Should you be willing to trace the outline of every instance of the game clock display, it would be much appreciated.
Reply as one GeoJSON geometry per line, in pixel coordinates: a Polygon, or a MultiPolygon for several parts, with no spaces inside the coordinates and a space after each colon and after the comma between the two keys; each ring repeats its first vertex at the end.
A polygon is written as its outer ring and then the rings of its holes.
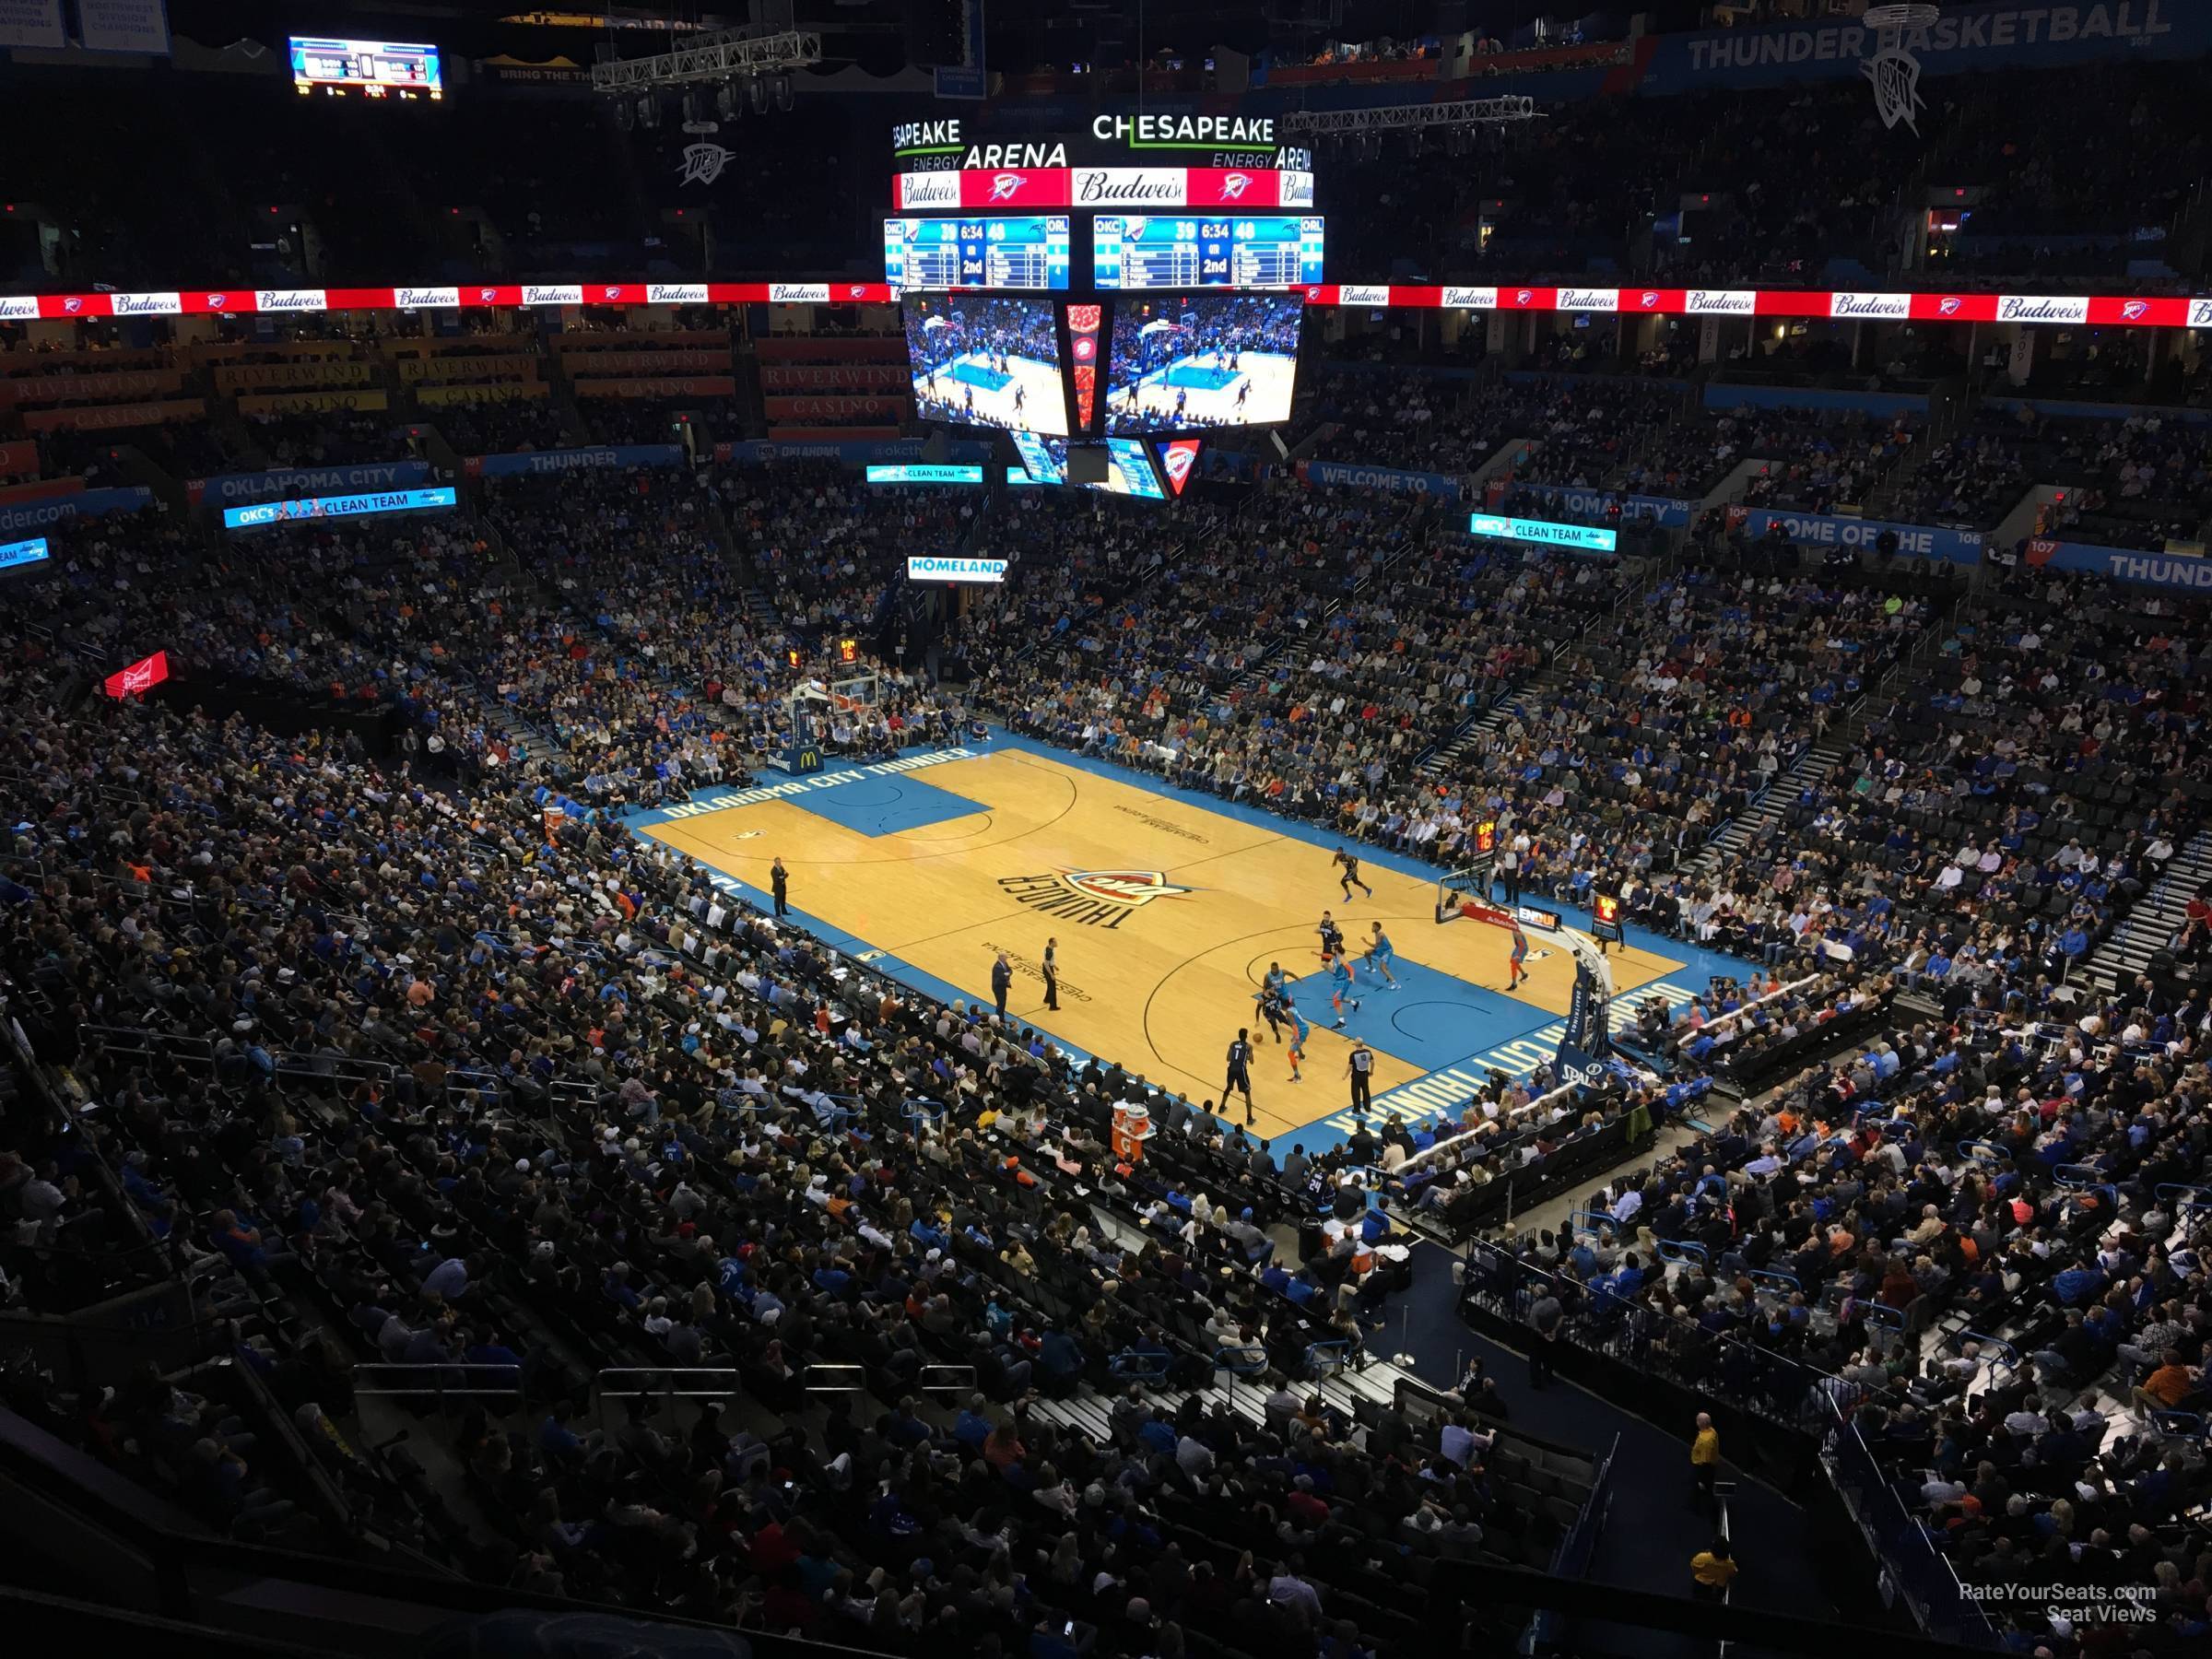
{"type": "Polygon", "coordinates": [[[1300,288],[1323,282],[1324,219],[1313,216],[1100,216],[1093,221],[1093,271],[1100,290],[1137,290],[1214,287],[1300,288]]]}
{"type": "Polygon", "coordinates": [[[947,289],[963,288],[1065,291],[1069,288],[1071,266],[1070,221],[1066,216],[932,219],[900,218],[885,219],[885,280],[896,289],[947,289]]]}
{"type": "Polygon", "coordinates": [[[337,38],[289,37],[289,55],[296,89],[304,94],[319,89],[327,93],[384,98],[441,100],[442,85],[440,54],[435,45],[337,38]]]}

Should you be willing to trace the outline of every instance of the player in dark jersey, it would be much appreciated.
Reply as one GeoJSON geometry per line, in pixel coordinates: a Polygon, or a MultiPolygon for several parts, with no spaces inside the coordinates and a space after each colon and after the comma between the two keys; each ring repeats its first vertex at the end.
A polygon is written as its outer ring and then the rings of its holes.
{"type": "Polygon", "coordinates": [[[1345,945],[1341,930],[1329,912],[1325,911],[1316,929],[1320,938],[1320,952],[1324,963],[1342,953],[1345,945]]]}
{"type": "Polygon", "coordinates": [[[1335,851],[1332,864],[1341,869],[1340,882],[1345,900],[1348,901],[1352,887],[1359,886],[1368,897],[1373,897],[1373,889],[1362,880],[1359,874],[1360,863],[1359,856],[1340,845],[1335,851]]]}

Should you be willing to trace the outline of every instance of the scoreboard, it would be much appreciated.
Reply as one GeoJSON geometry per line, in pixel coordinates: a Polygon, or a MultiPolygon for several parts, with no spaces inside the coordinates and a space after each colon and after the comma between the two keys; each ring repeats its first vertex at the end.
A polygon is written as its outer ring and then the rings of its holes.
{"type": "Polygon", "coordinates": [[[1316,216],[1099,216],[1093,221],[1093,277],[1099,289],[1153,289],[1230,287],[1242,288],[1300,288],[1323,282],[1324,219],[1316,216]]]}
{"type": "Polygon", "coordinates": [[[319,89],[335,96],[352,92],[370,98],[442,99],[441,54],[434,45],[338,38],[288,37],[289,56],[296,89],[305,95],[319,89]]]}
{"type": "Polygon", "coordinates": [[[1071,269],[1070,219],[1065,216],[1020,216],[936,219],[897,218],[885,220],[886,280],[895,288],[940,290],[962,288],[1065,291],[1069,287],[1071,269]]]}

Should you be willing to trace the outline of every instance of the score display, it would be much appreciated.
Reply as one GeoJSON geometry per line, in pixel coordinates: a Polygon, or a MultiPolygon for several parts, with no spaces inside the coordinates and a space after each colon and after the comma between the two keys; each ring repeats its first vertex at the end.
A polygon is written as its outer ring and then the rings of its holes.
{"type": "Polygon", "coordinates": [[[288,37],[289,53],[296,90],[305,95],[319,88],[334,96],[358,92],[364,97],[441,100],[442,87],[440,56],[435,45],[336,38],[288,37]]]}
{"type": "Polygon", "coordinates": [[[895,288],[947,289],[963,288],[1065,291],[1069,288],[1072,260],[1069,218],[1064,216],[1015,216],[942,219],[899,218],[885,219],[885,279],[895,288]]]}
{"type": "Polygon", "coordinates": [[[1093,222],[1093,272],[1099,289],[1156,289],[1211,287],[1258,288],[1300,288],[1323,282],[1324,220],[1318,216],[1098,216],[1093,222]]]}

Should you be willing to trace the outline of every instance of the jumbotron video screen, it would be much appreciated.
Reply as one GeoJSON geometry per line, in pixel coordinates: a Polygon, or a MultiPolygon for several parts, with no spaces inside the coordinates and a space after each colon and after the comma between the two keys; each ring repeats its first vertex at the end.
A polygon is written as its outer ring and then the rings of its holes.
{"type": "Polygon", "coordinates": [[[1167,296],[1156,300],[1125,298],[1116,303],[1109,358],[1106,398],[1107,431],[1114,435],[1278,424],[1290,418],[1304,300],[1298,294],[1167,296]]]}
{"type": "Polygon", "coordinates": [[[912,294],[904,298],[902,312],[912,389],[919,417],[956,424],[1067,437],[1069,430],[1053,304],[1046,300],[912,294]]]}

